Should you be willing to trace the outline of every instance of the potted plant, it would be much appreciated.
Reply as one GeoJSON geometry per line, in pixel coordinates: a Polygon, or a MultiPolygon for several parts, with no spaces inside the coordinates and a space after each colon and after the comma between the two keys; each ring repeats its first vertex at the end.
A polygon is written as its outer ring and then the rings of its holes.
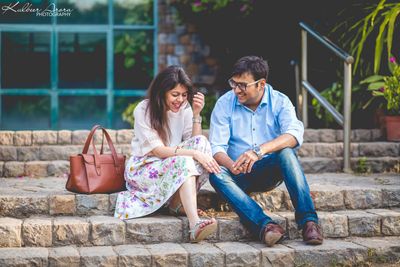
{"type": "Polygon", "coordinates": [[[360,83],[365,83],[369,84],[368,90],[372,91],[373,98],[365,105],[367,105],[376,97],[382,97],[386,100],[386,105],[385,109],[386,113],[385,119],[387,135],[387,141],[400,141],[400,66],[394,57],[390,57],[389,62],[389,67],[391,75],[387,76],[375,75],[369,77],[360,83]]]}

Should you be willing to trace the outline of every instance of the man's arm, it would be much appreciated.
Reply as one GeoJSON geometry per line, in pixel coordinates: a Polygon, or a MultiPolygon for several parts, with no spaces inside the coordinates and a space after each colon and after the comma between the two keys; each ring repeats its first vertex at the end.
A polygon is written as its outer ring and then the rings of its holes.
{"type": "MultiPolygon", "coordinates": [[[[304,128],[302,122],[298,120],[295,111],[294,107],[290,101],[286,96],[282,101],[280,111],[279,109],[278,118],[281,135],[276,138],[261,145],[260,146],[261,154],[263,155],[275,152],[283,149],[288,147],[293,148],[301,145],[303,141],[304,128]]],[[[252,150],[248,150],[241,155],[234,163],[234,167],[238,168],[244,164],[246,167],[246,172],[250,172],[254,164],[258,159],[256,155],[252,150]]]]}
{"type": "Polygon", "coordinates": [[[229,105],[225,99],[221,98],[217,101],[215,106],[211,115],[210,126],[209,138],[211,145],[213,155],[218,164],[227,168],[231,169],[233,164],[233,160],[227,155],[228,144],[230,137],[230,121],[229,116],[227,113],[227,109],[229,109],[229,105]]]}
{"type": "Polygon", "coordinates": [[[265,143],[260,146],[261,152],[263,155],[275,152],[283,149],[289,147],[289,148],[293,148],[297,146],[298,144],[297,140],[293,135],[286,133],[279,136],[271,141],[265,143]]]}
{"type": "Polygon", "coordinates": [[[280,129],[281,135],[277,139],[284,135],[289,135],[294,138],[293,142],[284,142],[284,146],[277,150],[284,149],[282,148],[289,147],[294,148],[302,145],[303,141],[304,129],[303,123],[298,119],[296,114],[295,109],[289,98],[285,97],[282,104],[280,112],[278,114],[278,118],[280,129]]]}
{"type": "MultiPolygon", "coordinates": [[[[264,143],[260,146],[261,153],[264,157],[264,155],[278,151],[288,147],[292,148],[296,147],[298,143],[295,137],[290,134],[282,134],[276,138],[271,141],[264,143]]],[[[233,164],[232,169],[239,170],[243,173],[250,173],[255,162],[259,159],[253,150],[249,150],[240,155],[239,157],[233,164]]],[[[216,159],[219,164],[221,163],[216,159]]]]}
{"type": "Polygon", "coordinates": [[[230,137],[230,117],[227,113],[227,108],[229,108],[229,103],[224,99],[219,99],[216,104],[213,111],[211,116],[210,133],[209,137],[214,158],[220,166],[223,166],[229,170],[235,175],[237,175],[242,172],[244,172],[244,167],[238,168],[233,168],[234,161],[228,156],[227,152],[228,148],[228,144],[230,137]],[[224,104],[221,102],[225,100],[224,104]]]}

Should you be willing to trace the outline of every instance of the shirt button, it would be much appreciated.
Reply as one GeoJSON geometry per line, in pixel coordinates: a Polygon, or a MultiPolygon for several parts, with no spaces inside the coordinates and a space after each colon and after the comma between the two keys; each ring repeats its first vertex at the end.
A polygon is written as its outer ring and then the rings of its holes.
{"type": "Polygon", "coordinates": [[[253,128],[253,131],[255,131],[255,128],[253,128]]]}

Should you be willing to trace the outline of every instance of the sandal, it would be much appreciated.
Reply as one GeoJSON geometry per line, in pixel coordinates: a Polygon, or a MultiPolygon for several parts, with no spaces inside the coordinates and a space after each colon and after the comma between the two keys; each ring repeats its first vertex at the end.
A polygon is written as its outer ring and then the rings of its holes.
{"type": "MultiPolygon", "coordinates": [[[[170,215],[175,216],[186,216],[186,214],[184,210],[183,211],[183,206],[180,202],[175,208],[168,206],[168,210],[170,215]]],[[[198,215],[202,217],[208,217],[206,212],[205,211],[201,209],[197,209],[198,215]]]]}
{"type": "Polygon", "coordinates": [[[201,241],[207,237],[215,232],[216,232],[218,223],[215,219],[212,219],[208,220],[199,220],[191,230],[189,230],[190,238],[190,242],[192,243],[196,243],[201,241]],[[214,221],[211,223],[206,225],[201,228],[200,227],[201,224],[208,221],[214,221]]]}

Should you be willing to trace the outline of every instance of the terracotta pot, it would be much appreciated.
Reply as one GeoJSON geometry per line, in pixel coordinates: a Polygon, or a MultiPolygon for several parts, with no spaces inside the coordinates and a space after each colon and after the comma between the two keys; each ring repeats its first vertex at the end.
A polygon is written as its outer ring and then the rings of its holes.
{"type": "Polygon", "coordinates": [[[386,131],[385,118],[385,114],[383,108],[377,108],[374,113],[374,127],[379,128],[380,128],[382,132],[384,132],[386,131]]]}
{"type": "Polygon", "coordinates": [[[400,115],[396,116],[387,116],[385,117],[387,136],[387,140],[390,141],[400,141],[400,115]]]}

